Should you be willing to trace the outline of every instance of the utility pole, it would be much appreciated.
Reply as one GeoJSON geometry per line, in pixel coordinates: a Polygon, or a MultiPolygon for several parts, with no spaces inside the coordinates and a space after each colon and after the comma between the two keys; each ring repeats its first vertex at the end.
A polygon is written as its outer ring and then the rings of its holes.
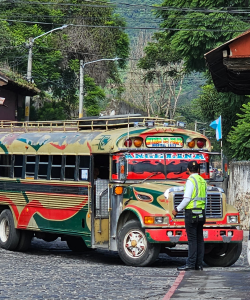
{"type": "MultiPolygon", "coordinates": [[[[38,36],[34,38],[29,38],[29,52],[28,56],[27,75],[27,81],[30,83],[32,80],[32,52],[34,41],[39,38],[52,32],[58,30],[62,30],[70,25],[63,25],[63,26],[56,28],[53,29],[38,36]]],[[[25,121],[29,121],[30,109],[30,96],[26,96],[25,99],[25,121]]]]}
{"type": "Polygon", "coordinates": [[[84,75],[83,60],[80,60],[80,82],[79,99],[79,118],[82,118],[83,116],[83,106],[84,90],[84,75]]]}
{"type": "Polygon", "coordinates": [[[79,93],[79,118],[82,118],[83,116],[84,92],[84,68],[86,65],[102,61],[116,61],[122,58],[116,58],[111,59],[107,58],[97,60],[84,63],[83,64],[83,60],[80,60],[80,76],[79,93]]]}
{"type": "MultiPolygon", "coordinates": [[[[32,49],[34,41],[32,37],[29,40],[29,51],[28,58],[27,75],[27,81],[30,83],[32,79],[32,49]]],[[[29,121],[30,103],[30,96],[26,96],[25,99],[25,121],[29,121]]]]}

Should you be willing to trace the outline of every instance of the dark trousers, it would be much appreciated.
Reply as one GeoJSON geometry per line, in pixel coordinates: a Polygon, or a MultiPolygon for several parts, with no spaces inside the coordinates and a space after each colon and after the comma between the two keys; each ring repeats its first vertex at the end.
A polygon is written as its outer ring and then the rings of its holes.
{"type": "Polygon", "coordinates": [[[205,222],[205,212],[203,209],[202,212],[203,218],[198,218],[196,222],[194,217],[193,216],[192,209],[186,209],[185,212],[185,226],[187,234],[188,240],[188,256],[186,264],[191,267],[200,266],[202,266],[202,263],[204,255],[204,247],[203,230],[203,226],[205,222]]]}

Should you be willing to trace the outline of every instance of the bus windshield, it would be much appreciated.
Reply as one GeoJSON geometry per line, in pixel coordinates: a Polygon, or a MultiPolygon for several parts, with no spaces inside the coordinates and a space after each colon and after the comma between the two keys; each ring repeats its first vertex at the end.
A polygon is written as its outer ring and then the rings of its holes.
{"type": "MultiPolygon", "coordinates": [[[[145,179],[149,176],[149,180],[162,179],[185,179],[189,177],[187,173],[187,165],[189,161],[193,160],[197,161],[200,165],[200,174],[204,179],[209,179],[209,158],[208,154],[202,153],[146,153],[141,153],[131,152],[125,154],[126,166],[126,178],[129,180],[138,180],[145,179]],[[150,177],[151,173],[154,175],[150,177]]],[[[113,179],[119,179],[114,172],[120,172],[113,167],[113,179]]],[[[116,155],[113,159],[117,161],[120,155],[116,155]]]]}

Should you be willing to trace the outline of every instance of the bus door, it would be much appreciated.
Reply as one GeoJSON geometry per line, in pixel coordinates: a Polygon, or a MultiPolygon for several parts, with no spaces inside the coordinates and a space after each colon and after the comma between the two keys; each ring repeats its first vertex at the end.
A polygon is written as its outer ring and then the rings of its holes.
{"type": "Polygon", "coordinates": [[[109,166],[107,165],[109,162],[109,156],[105,155],[99,155],[94,158],[94,219],[94,243],[96,247],[108,248],[109,238],[109,178],[109,166]]]}

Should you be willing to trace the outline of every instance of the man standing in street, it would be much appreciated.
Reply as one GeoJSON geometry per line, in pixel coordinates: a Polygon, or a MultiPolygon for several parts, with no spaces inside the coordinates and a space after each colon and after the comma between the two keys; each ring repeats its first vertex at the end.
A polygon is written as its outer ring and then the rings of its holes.
{"type": "Polygon", "coordinates": [[[187,233],[188,241],[188,257],[185,265],[177,268],[177,270],[181,271],[196,270],[203,270],[202,261],[203,263],[204,250],[203,227],[205,220],[205,215],[206,195],[207,185],[205,180],[198,174],[199,169],[199,165],[196,161],[192,161],[188,163],[187,171],[190,176],[187,180],[184,191],[184,196],[182,202],[171,212],[175,217],[181,210],[185,209],[185,228],[187,233]]]}

